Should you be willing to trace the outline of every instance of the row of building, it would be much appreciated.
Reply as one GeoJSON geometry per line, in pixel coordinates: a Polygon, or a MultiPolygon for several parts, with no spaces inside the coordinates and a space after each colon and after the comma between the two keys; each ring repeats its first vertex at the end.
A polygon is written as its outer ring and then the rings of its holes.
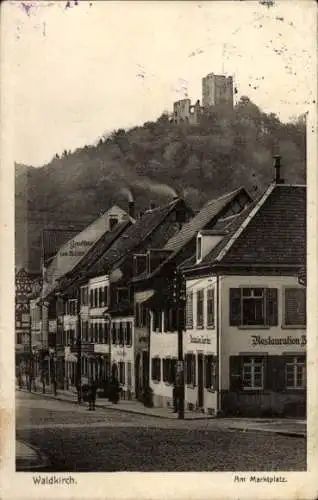
{"type": "Polygon", "coordinates": [[[41,352],[47,376],[56,379],[59,388],[75,387],[80,373],[82,384],[94,377],[102,381],[112,374],[117,376],[123,390],[123,397],[142,399],[145,392],[152,388],[154,406],[172,406],[176,370],[178,363],[178,328],[182,327],[186,408],[214,415],[227,414],[257,415],[266,414],[304,414],[306,406],[306,285],[299,278],[301,269],[305,269],[306,253],[306,186],[285,184],[280,176],[279,159],[276,159],[276,174],[273,183],[255,201],[243,187],[210,201],[196,215],[183,199],[176,198],[166,205],[149,209],[140,218],[135,218],[133,201],[126,212],[115,205],[91,226],[65,243],[45,265],[42,292],[30,300],[30,330],[33,352],[41,352]],[[174,292],[175,272],[182,277],[185,302],[177,300],[174,292]]]}

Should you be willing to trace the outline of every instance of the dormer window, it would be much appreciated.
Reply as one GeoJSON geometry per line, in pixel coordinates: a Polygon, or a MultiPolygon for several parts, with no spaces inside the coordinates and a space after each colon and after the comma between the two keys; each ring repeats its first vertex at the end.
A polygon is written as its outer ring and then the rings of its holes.
{"type": "Polygon", "coordinates": [[[109,219],[109,227],[110,231],[112,231],[114,227],[118,224],[118,217],[114,216],[110,216],[109,219]]]}
{"type": "Polygon", "coordinates": [[[200,234],[197,238],[197,261],[200,261],[202,258],[202,238],[200,234]]]}

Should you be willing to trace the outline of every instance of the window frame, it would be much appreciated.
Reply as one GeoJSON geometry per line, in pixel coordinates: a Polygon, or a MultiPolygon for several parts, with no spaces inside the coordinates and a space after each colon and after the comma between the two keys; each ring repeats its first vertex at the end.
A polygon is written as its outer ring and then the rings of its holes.
{"type": "Polygon", "coordinates": [[[265,384],[265,364],[264,357],[255,355],[256,356],[243,357],[241,374],[242,376],[242,391],[263,391],[265,384]],[[245,381],[244,372],[244,368],[247,364],[251,366],[251,386],[244,385],[244,379],[245,381]],[[261,386],[255,386],[255,367],[261,365],[261,386]],[[254,360],[261,357],[262,362],[257,362],[254,360]]]}
{"type": "MultiPolygon", "coordinates": [[[[269,329],[279,325],[279,287],[272,287],[267,285],[259,284],[255,285],[251,284],[247,285],[245,284],[232,287],[229,288],[229,326],[245,330],[269,329]],[[264,315],[264,320],[263,324],[247,324],[244,320],[244,306],[243,304],[244,300],[250,300],[247,296],[243,297],[243,289],[256,290],[263,289],[263,298],[262,296],[264,315]],[[237,291],[239,294],[240,307],[239,311],[239,321],[236,322],[234,314],[235,308],[233,300],[238,300],[238,297],[231,297],[232,292],[237,291]],[[276,302],[272,300],[276,298],[276,302]]],[[[257,296],[253,298],[257,300],[257,296]]]]}
{"type": "Polygon", "coordinates": [[[204,309],[204,296],[205,296],[204,292],[204,288],[201,288],[196,290],[196,329],[204,329],[205,320],[204,309]],[[202,311],[202,323],[199,323],[199,317],[198,313],[199,305],[199,298],[202,293],[202,299],[200,300],[202,311]]]}
{"type": "Polygon", "coordinates": [[[207,288],[206,295],[206,328],[209,329],[214,329],[215,327],[215,290],[214,286],[210,286],[207,288]],[[212,306],[212,321],[213,322],[209,323],[209,301],[211,302],[212,306]],[[212,297],[209,297],[209,292],[212,292],[212,297]]]}
{"type": "Polygon", "coordinates": [[[291,360],[286,362],[285,365],[285,387],[287,391],[292,390],[305,390],[306,388],[306,360],[304,355],[303,358],[303,362],[298,360],[303,356],[293,356],[291,360]],[[293,384],[292,386],[288,385],[287,381],[288,379],[287,375],[287,371],[290,366],[293,370],[293,384]],[[302,368],[302,379],[303,385],[297,385],[297,370],[298,366],[302,368]]]}

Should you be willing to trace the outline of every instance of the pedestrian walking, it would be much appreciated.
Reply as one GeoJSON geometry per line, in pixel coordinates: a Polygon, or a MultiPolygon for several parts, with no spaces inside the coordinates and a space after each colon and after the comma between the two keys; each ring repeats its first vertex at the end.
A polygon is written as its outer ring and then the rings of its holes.
{"type": "Polygon", "coordinates": [[[89,410],[94,411],[95,411],[95,407],[97,388],[97,381],[94,379],[92,379],[89,388],[89,400],[88,398],[89,404],[89,410]]]}

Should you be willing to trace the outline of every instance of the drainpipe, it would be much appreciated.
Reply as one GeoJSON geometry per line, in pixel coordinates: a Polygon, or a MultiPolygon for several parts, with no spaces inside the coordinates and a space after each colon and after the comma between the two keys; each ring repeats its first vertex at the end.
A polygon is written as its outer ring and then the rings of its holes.
{"type": "Polygon", "coordinates": [[[220,278],[217,274],[216,291],[216,303],[217,301],[216,308],[217,313],[216,330],[216,343],[217,357],[218,363],[217,370],[217,416],[221,410],[221,366],[220,331],[220,322],[221,318],[220,309],[220,278]]]}

